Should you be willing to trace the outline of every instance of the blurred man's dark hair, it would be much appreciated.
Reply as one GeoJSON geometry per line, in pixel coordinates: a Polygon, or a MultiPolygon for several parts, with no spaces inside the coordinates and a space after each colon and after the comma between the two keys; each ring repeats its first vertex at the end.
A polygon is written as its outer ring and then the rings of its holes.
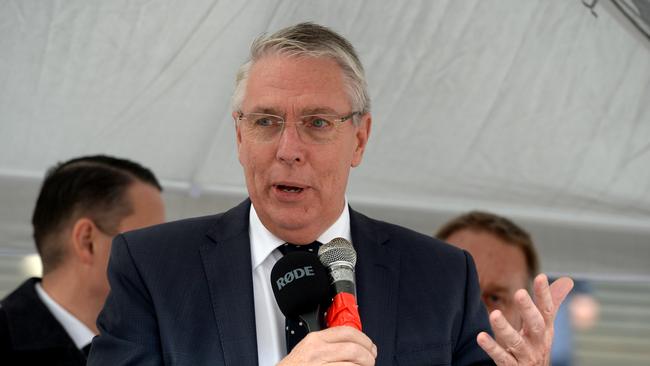
{"type": "Polygon", "coordinates": [[[530,235],[523,229],[507,218],[487,212],[481,211],[472,211],[455,218],[448,222],[439,229],[435,236],[442,240],[446,240],[453,234],[461,230],[471,230],[481,232],[486,232],[496,236],[508,244],[520,248],[524,254],[527,266],[530,281],[532,281],[539,271],[539,260],[530,235]]]}
{"type": "Polygon", "coordinates": [[[43,273],[46,274],[57,268],[65,256],[65,246],[60,243],[60,231],[68,224],[83,216],[90,218],[100,230],[109,235],[115,235],[121,219],[132,213],[133,209],[126,193],[131,184],[138,180],[162,191],[162,187],[152,172],[138,163],[125,159],[102,155],[94,155],[76,158],[58,164],[47,172],[38,197],[32,219],[34,239],[43,264],[43,273]]]}

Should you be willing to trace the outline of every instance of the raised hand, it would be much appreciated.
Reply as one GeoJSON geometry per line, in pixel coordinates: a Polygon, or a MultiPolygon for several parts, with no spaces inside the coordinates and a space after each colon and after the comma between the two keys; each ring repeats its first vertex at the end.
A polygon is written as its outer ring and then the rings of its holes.
{"type": "Polygon", "coordinates": [[[500,311],[496,310],[489,314],[489,318],[496,340],[483,331],[477,337],[477,342],[494,361],[499,366],[524,365],[550,365],[550,353],[553,337],[553,323],[559,307],[573,287],[573,281],[566,276],[555,281],[549,287],[548,278],[543,274],[539,274],[534,281],[534,291],[535,303],[530,297],[527,291],[523,289],[518,290],[514,296],[516,304],[522,316],[522,327],[520,331],[515,330],[508,322],[500,311]]]}

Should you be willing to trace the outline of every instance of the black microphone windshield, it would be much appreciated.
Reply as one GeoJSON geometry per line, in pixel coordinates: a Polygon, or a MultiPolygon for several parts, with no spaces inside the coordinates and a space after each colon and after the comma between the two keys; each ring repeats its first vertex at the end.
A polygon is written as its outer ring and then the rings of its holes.
{"type": "Polygon", "coordinates": [[[271,272],[271,283],[276,300],[282,313],[287,317],[294,317],[311,312],[315,310],[328,299],[329,291],[329,280],[327,271],[316,255],[308,252],[293,252],[285,255],[276,263],[271,272]]]}

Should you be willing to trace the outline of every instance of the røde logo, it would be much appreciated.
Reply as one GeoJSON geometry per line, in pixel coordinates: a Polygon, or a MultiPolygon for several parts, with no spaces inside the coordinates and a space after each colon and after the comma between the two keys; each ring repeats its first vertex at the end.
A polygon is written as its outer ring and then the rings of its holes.
{"type": "Polygon", "coordinates": [[[300,268],[294,269],[286,273],[281,277],[276,280],[276,284],[279,290],[280,290],[287,285],[297,279],[307,276],[314,276],[314,270],[311,265],[300,268]]]}

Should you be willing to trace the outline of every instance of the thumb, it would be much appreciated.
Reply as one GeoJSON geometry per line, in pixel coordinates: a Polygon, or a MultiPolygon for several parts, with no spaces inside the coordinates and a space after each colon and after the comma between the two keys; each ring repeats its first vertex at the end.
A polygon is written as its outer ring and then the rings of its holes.
{"type": "Polygon", "coordinates": [[[554,306],[554,310],[557,311],[561,304],[565,299],[572,289],[574,285],[574,283],[572,279],[568,277],[561,277],[553,282],[550,286],[551,295],[554,306]]]}

